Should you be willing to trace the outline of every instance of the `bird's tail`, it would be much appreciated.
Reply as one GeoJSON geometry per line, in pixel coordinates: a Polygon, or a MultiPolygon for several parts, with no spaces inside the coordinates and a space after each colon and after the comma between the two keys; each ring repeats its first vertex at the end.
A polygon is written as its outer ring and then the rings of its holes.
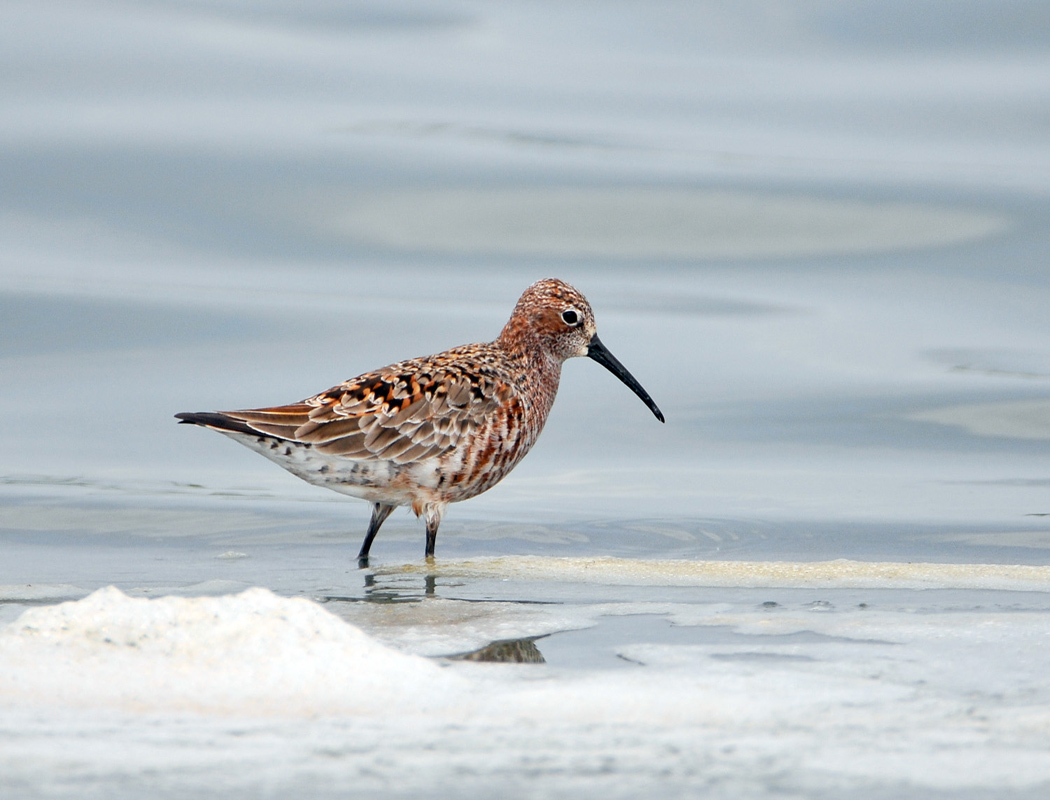
{"type": "Polygon", "coordinates": [[[219,412],[185,412],[174,415],[182,424],[192,424],[210,428],[221,431],[226,431],[259,436],[259,432],[251,428],[244,422],[219,412]]]}

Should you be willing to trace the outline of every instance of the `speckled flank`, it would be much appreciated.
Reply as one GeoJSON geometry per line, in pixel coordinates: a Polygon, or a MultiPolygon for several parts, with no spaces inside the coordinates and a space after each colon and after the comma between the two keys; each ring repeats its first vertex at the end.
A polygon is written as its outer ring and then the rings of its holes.
{"type": "MultiPolygon", "coordinates": [[[[597,338],[593,312],[584,296],[563,281],[548,278],[525,290],[499,337],[493,342],[463,346],[431,356],[404,361],[353,378],[301,402],[277,407],[224,412],[177,415],[182,421],[216,429],[272,460],[305,481],[373,502],[382,513],[376,528],[391,507],[407,505],[428,521],[428,556],[433,555],[433,540],[446,505],[476,496],[498,483],[530,450],[542,430],[556,396],[562,363],[570,357],[589,356],[611,369],[646,402],[661,421],[662,415],[642,388],[604,349],[597,338]]],[[[369,537],[359,557],[368,556],[369,537]]]]}

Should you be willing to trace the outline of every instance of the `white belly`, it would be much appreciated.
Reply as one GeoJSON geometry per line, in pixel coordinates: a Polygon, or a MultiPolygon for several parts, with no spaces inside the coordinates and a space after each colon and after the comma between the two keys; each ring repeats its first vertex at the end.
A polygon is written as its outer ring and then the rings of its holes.
{"type": "Polygon", "coordinates": [[[437,487],[441,472],[439,460],[435,458],[403,465],[380,459],[356,460],[341,456],[322,453],[308,445],[262,436],[255,436],[237,432],[220,431],[231,438],[266,457],[294,475],[309,483],[374,503],[379,502],[394,505],[410,505],[417,500],[424,499],[437,487]]]}

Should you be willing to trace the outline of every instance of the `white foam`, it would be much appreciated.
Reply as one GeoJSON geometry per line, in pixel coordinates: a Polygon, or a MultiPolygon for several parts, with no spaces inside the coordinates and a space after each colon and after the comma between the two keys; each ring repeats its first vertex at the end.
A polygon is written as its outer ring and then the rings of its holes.
{"type": "MultiPolygon", "coordinates": [[[[53,785],[49,776],[82,774],[81,760],[113,787],[130,774],[170,789],[211,785],[216,757],[244,791],[259,770],[277,780],[307,774],[326,785],[352,783],[359,792],[390,790],[481,796],[527,773],[544,795],[631,797],[670,777],[693,796],[714,775],[734,797],[787,773],[813,780],[820,787],[895,781],[921,788],[1033,787],[1050,779],[1045,680],[1050,616],[1019,607],[933,613],[845,605],[817,615],[804,607],[767,609],[753,604],[581,604],[577,614],[668,612],[678,625],[697,625],[692,643],[608,645],[644,665],[618,670],[580,670],[476,664],[449,666],[396,652],[308,600],[279,598],[263,588],[219,598],[132,599],[109,587],[77,602],[28,611],[0,632],[0,731],[0,786],[53,785]],[[738,634],[736,640],[704,637],[728,628],[738,634]],[[808,640],[784,636],[809,630],[808,640]]],[[[512,613],[561,618],[565,608],[430,601],[372,606],[371,611],[417,627],[506,626],[512,613]]]]}
{"type": "Polygon", "coordinates": [[[395,697],[418,708],[427,706],[426,693],[456,680],[434,663],[420,657],[398,653],[304,598],[281,598],[266,589],[254,588],[232,597],[133,599],[110,586],[79,601],[30,610],[0,631],[0,704],[7,707],[40,704],[74,707],[111,707],[141,710],[190,710],[293,714],[376,709],[395,697]]]}
{"type": "Polygon", "coordinates": [[[1050,590],[1050,566],[881,562],[865,562],[842,559],[820,562],[645,560],[611,557],[571,557],[505,556],[424,565],[412,564],[382,569],[381,573],[422,572],[448,578],[506,578],[525,581],[546,581],[617,585],[650,585],[777,588],[893,588],[906,589],[947,588],[1040,591],[1050,590]]]}

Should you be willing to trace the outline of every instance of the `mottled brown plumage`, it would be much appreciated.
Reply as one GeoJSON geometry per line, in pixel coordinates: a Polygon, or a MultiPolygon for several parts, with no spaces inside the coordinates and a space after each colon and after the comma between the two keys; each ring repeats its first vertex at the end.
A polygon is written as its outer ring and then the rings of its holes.
{"type": "Polygon", "coordinates": [[[261,453],[308,482],[368,500],[374,505],[372,522],[358,558],[365,561],[378,528],[395,506],[407,505],[427,519],[427,557],[432,556],[438,526],[447,504],[475,497],[498,483],[529,451],[543,428],[557,392],[562,362],[571,357],[588,356],[607,367],[643,399],[662,422],[662,413],[633,377],[605,349],[596,335],[592,309],[582,294],[564,282],[550,278],[532,285],[523,293],[498,340],[460,347],[431,356],[404,361],[358,376],[299,403],[276,407],[223,412],[178,414],[180,421],[214,428],[261,453]]]}

